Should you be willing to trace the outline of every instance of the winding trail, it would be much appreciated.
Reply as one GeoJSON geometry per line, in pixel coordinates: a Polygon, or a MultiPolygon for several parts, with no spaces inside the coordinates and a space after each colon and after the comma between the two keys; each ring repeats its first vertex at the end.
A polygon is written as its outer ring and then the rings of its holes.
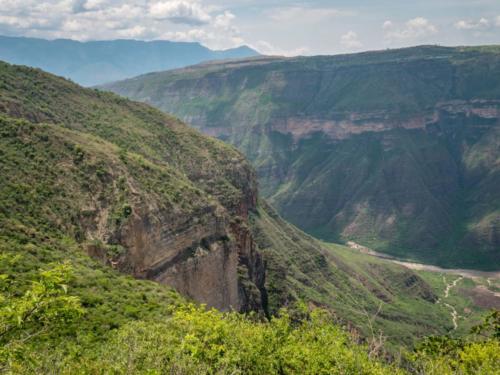
{"type": "MultiPolygon", "coordinates": [[[[451,311],[451,317],[453,325],[453,330],[456,330],[458,327],[458,320],[460,317],[454,306],[451,305],[447,303],[443,302],[443,305],[450,309],[451,311]]],[[[446,285],[444,292],[444,298],[448,298],[450,290],[455,287],[459,281],[463,279],[463,276],[461,276],[456,279],[452,282],[450,283],[446,283],[446,279],[443,275],[443,280],[446,285]]],[[[439,304],[440,300],[438,300],[439,304]]]]}
{"type": "Polygon", "coordinates": [[[451,305],[447,303],[444,303],[445,306],[452,310],[451,313],[452,320],[454,328],[452,329],[455,330],[458,328],[458,323],[457,321],[460,316],[458,314],[455,308],[451,305]]]}
{"type": "MultiPolygon", "coordinates": [[[[459,277],[451,283],[447,284],[445,290],[444,297],[447,298],[448,298],[450,289],[456,287],[457,283],[464,278],[461,276],[459,277]]],[[[446,280],[444,276],[443,277],[444,281],[446,280]]]]}

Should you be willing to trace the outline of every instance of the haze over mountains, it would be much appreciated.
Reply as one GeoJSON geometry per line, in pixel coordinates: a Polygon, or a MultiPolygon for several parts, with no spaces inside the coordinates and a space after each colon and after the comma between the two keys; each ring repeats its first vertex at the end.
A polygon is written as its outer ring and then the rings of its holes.
{"type": "Polygon", "coordinates": [[[500,61],[500,46],[455,48],[425,46],[412,48],[346,55],[290,58],[265,58],[224,63],[203,64],[185,69],[150,74],[105,86],[116,93],[145,102],[178,116],[207,134],[216,136],[237,146],[256,167],[263,193],[286,219],[319,238],[336,241],[352,240],[388,253],[449,266],[498,269],[500,262],[500,61]]]}
{"type": "Polygon", "coordinates": [[[250,57],[259,54],[247,46],[219,51],[210,50],[198,43],[190,42],[153,41],[149,42],[134,40],[118,40],[82,42],[66,39],[49,40],[33,38],[0,36],[0,60],[16,64],[37,67],[57,75],[65,77],[85,86],[90,86],[127,78],[150,72],[182,67],[209,60],[250,57]]]}

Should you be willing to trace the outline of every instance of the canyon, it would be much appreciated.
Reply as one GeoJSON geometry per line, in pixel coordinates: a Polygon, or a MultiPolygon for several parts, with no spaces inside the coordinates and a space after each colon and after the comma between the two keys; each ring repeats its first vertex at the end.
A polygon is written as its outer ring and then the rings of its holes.
{"type": "Polygon", "coordinates": [[[217,137],[234,145],[246,155],[256,169],[262,194],[284,218],[315,237],[329,241],[342,242],[353,241],[391,255],[451,268],[479,268],[495,270],[500,264],[500,193],[497,187],[500,181],[500,91],[500,52],[496,46],[451,48],[435,46],[421,46],[411,48],[369,52],[349,55],[284,58],[256,58],[197,65],[183,69],[154,73],[110,84],[102,87],[133,99],[143,101],[178,116],[206,134],[217,137]]]}

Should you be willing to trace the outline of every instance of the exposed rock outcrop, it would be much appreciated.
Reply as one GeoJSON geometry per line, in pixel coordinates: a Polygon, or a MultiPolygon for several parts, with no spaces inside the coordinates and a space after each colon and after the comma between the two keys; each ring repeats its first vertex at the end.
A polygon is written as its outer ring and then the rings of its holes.
{"type": "Polygon", "coordinates": [[[88,246],[90,255],[97,257],[123,272],[130,273],[136,277],[150,279],[173,287],[183,294],[197,301],[222,310],[253,311],[266,312],[265,270],[263,263],[247,225],[249,211],[255,210],[257,197],[255,181],[250,180],[241,182],[246,188],[240,199],[227,209],[221,205],[215,203],[188,214],[181,214],[160,209],[152,201],[145,205],[138,201],[131,209],[133,213],[124,224],[114,232],[98,227],[98,214],[88,231],[90,237],[100,239],[102,243],[111,242],[123,246],[124,252],[113,258],[105,254],[104,247],[100,249],[94,245],[88,246]]]}

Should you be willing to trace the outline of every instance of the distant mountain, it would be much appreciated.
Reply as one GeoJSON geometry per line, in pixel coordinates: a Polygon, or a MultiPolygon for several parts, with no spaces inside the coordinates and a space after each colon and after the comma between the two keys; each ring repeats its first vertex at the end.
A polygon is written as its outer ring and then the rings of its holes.
{"type": "Polygon", "coordinates": [[[208,64],[167,72],[150,74],[105,86],[110,90],[175,114],[206,133],[228,141],[245,153],[257,169],[263,194],[284,218],[311,234],[327,240],[352,240],[380,251],[449,266],[500,269],[500,46],[454,48],[422,46],[413,48],[346,55],[288,58],[260,58],[208,64]]]}
{"type": "Polygon", "coordinates": [[[32,38],[0,36],[0,59],[12,63],[40,68],[52,73],[68,78],[84,86],[90,86],[127,78],[150,72],[178,68],[199,63],[203,61],[256,56],[257,52],[246,46],[220,51],[211,50],[197,43],[162,41],[153,41],[149,42],[133,40],[120,40],[81,42],[66,39],[48,40],[32,38]]]}

